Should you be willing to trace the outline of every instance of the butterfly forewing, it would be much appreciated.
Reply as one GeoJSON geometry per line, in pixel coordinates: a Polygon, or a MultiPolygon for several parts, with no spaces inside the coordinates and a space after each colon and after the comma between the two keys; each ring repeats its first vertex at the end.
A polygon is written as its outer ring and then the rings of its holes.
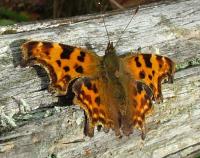
{"type": "Polygon", "coordinates": [[[161,83],[164,78],[168,78],[168,81],[171,82],[173,81],[173,78],[175,70],[175,65],[173,61],[170,58],[154,54],[148,54],[132,53],[134,54],[125,55],[122,57],[127,69],[131,75],[132,75],[135,80],[139,80],[142,81],[149,86],[152,90],[154,94],[154,100],[159,102],[163,100],[161,88],[161,83]]]}
{"type": "Polygon", "coordinates": [[[31,41],[22,45],[22,54],[23,64],[29,63],[27,64],[32,65],[40,65],[46,69],[49,75],[51,82],[49,89],[50,91],[55,93],[58,95],[65,95],[66,93],[69,82],[74,79],[81,76],[90,76],[96,74],[98,71],[98,67],[100,59],[98,58],[101,58],[94,53],[93,53],[87,50],[82,49],[80,48],[62,44],[57,43],[45,42],[35,41],[31,41]]]}

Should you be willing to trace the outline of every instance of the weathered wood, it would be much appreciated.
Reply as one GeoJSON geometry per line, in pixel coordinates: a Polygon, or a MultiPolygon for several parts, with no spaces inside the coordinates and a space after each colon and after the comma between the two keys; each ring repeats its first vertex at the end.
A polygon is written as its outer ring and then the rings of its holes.
{"type": "MultiPolygon", "coordinates": [[[[145,141],[141,142],[139,134],[137,131],[132,135],[121,139],[117,139],[112,132],[106,134],[102,132],[96,132],[94,138],[88,138],[83,135],[83,112],[74,106],[60,107],[56,107],[58,98],[53,96],[47,92],[48,79],[46,73],[40,69],[28,68],[22,68],[19,66],[20,58],[20,51],[19,47],[24,40],[44,40],[64,43],[69,45],[84,46],[87,42],[91,44],[95,51],[102,55],[108,41],[102,21],[101,16],[78,17],[74,19],[54,21],[50,21],[3,27],[0,28],[0,32],[3,33],[0,37],[0,148],[0,157],[10,157],[14,158],[25,157],[76,157],[162,157],[192,157],[200,153],[200,26],[200,13],[199,8],[200,4],[200,0],[180,0],[173,2],[155,3],[147,6],[143,6],[123,36],[117,49],[120,54],[140,47],[145,50],[152,46],[160,49],[161,54],[171,57],[177,64],[178,71],[175,76],[175,82],[173,85],[163,84],[164,103],[155,106],[155,111],[153,116],[148,117],[147,122],[148,132],[145,141]]],[[[115,42],[130,18],[131,18],[132,10],[112,15],[107,15],[105,19],[110,35],[111,40],[115,42]]]]}

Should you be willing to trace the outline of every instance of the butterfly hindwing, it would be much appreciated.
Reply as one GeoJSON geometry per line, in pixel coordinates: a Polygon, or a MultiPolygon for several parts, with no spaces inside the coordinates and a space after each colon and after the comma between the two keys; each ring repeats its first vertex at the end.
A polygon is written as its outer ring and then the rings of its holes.
{"type": "Polygon", "coordinates": [[[131,109],[133,114],[132,116],[133,122],[133,126],[136,128],[140,129],[142,132],[142,137],[144,140],[145,134],[145,117],[151,112],[153,107],[152,106],[152,101],[153,93],[151,89],[145,83],[138,81],[134,81],[134,84],[131,89],[130,92],[132,98],[130,98],[132,105],[131,103],[132,108],[131,109]]]}
{"type": "Polygon", "coordinates": [[[73,91],[75,95],[74,103],[78,105],[84,110],[86,115],[85,134],[91,137],[93,136],[95,126],[99,126],[97,127],[103,126],[104,130],[107,131],[111,128],[118,132],[119,132],[119,128],[117,116],[117,108],[115,107],[110,107],[113,106],[108,104],[111,102],[107,102],[110,98],[110,94],[108,94],[106,83],[102,82],[102,80],[97,79],[93,79],[85,77],[77,79],[75,82],[73,86],[73,91]]]}
{"type": "MultiPolygon", "coordinates": [[[[75,96],[74,102],[78,105],[84,110],[86,115],[85,126],[85,131],[84,129],[85,134],[92,137],[94,133],[95,126],[99,127],[99,125],[103,126],[104,131],[108,131],[109,129],[113,129],[116,135],[121,136],[120,128],[122,130],[123,134],[128,135],[132,133],[134,127],[135,127],[141,130],[144,135],[146,129],[144,128],[145,122],[145,116],[152,110],[152,105],[151,101],[153,94],[150,88],[143,83],[139,81],[135,81],[131,80],[130,85],[127,96],[127,101],[124,105],[120,106],[117,102],[115,103],[113,102],[114,98],[110,98],[111,92],[109,86],[102,82],[100,79],[81,78],[74,82],[73,89],[75,96]]],[[[112,89],[113,93],[116,90],[112,89]]]]}
{"type": "Polygon", "coordinates": [[[152,110],[152,104],[153,92],[150,87],[145,84],[144,82],[135,80],[126,68],[126,63],[125,65],[121,59],[122,63],[121,66],[122,66],[119,73],[119,78],[120,82],[124,88],[125,92],[125,101],[124,105],[120,107],[121,115],[121,128],[124,135],[130,135],[132,132],[134,127],[137,128],[142,131],[142,138],[144,138],[145,130],[145,118],[152,110]]]}
{"type": "Polygon", "coordinates": [[[136,54],[126,55],[122,57],[126,65],[126,68],[133,77],[135,80],[139,80],[144,82],[145,83],[153,90],[154,96],[154,100],[158,102],[162,101],[163,100],[162,96],[161,87],[161,83],[164,78],[168,78],[168,82],[173,82],[173,78],[175,70],[175,64],[172,60],[167,57],[159,55],[153,54],[146,54],[134,53],[136,54]]]}
{"type": "Polygon", "coordinates": [[[84,49],[58,43],[45,42],[35,41],[31,41],[23,44],[21,48],[22,48],[22,56],[23,64],[35,65],[39,65],[45,68],[47,71],[49,75],[51,84],[50,83],[49,90],[52,92],[58,95],[65,95],[66,93],[69,82],[74,79],[81,76],[87,76],[94,75],[98,70],[98,66],[100,61],[100,57],[96,55],[96,54],[84,49]]]}

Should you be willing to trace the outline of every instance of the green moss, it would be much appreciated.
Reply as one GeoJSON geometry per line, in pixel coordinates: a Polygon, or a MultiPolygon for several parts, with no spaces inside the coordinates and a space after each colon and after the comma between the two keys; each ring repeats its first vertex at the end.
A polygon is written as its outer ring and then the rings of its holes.
{"type": "Polygon", "coordinates": [[[199,154],[194,157],[195,158],[200,158],[200,154],[199,154]]]}
{"type": "Polygon", "coordinates": [[[25,13],[21,12],[16,12],[9,9],[8,8],[0,7],[0,18],[5,19],[10,19],[10,21],[12,20],[13,22],[17,22],[28,21],[29,19],[29,18],[25,13]]]}
{"type": "Polygon", "coordinates": [[[15,23],[15,21],[7,19],[0,19],[0,26],[2,26],[11,25],[15,23]]]}
{"type": "Polygon", "coordinates": [[[13,34],[17,33],[17,31],[13,29],[9,29],[7,30],[6,30],[0,34],[4,35],[9,34],[13,34]]]}
{"type": "Polygon", "coordinates": [[[176,65],[176,71],[179,71],[187,68],[196,66],[200,66],[200,58],[196,57],[193,58],[188,60],[184,62],[180,63],[176,65]]]}

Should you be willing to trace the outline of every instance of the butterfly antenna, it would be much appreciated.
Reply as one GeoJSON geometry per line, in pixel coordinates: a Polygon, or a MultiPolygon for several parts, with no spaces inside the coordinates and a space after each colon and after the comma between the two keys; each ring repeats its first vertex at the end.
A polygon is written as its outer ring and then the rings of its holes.
{"type": "Polygon", "coordinates": [[[108,37],[108,42],[110,42],[109,34],[105,23],[105,18],[104,18],[102,6],[100,2],[98,2],[98,4],[100,8],[101,14],[103,16],[101,16],[103,20],[105,31],[106,29],[107,39],[108,37]]]}
{"type": "Polygon", "coordinates": [[[141,6],[138,6],[135,11],[133,15],[128,23],[120,35],[114,47],[115,49],[117,46],[117,45],[121,39],[122,35],[123,35],[130,24],[134,18],[138,11],[140,7],[141,6]]]}
{"type": "Polygon", "coordinates": [[[105,24],[105,20],[104,16],[102,16],[104,25],[108,39],[108,42],[110,42],[110,40],[107,28],[105,24]]]}

